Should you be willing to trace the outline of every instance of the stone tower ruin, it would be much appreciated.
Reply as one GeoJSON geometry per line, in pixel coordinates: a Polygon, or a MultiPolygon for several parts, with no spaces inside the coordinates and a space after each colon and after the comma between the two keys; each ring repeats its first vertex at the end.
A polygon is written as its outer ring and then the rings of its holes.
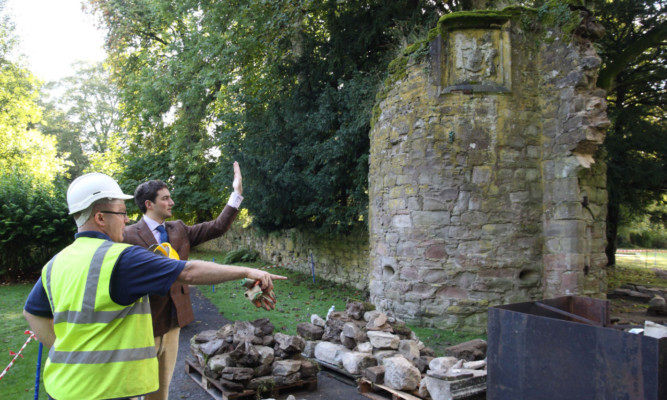
{"type": "Polygon", "coordinates": [[[459,12],[443,16],[429,41],[412,46],[390,65],[390,74],[375,110],[371,139],[369,186],[369,213],[371,280],[370,285],[371,301],[380,309],[391,312],[408,321],[437,327],[482,332],[486,327],[486,311],[489,306],[568,295],[605,296],[605,222],[607,198],[605,168],[597,153],[607,127],[605,92],[595,87],[601,61],[590,43],[596,27],[585,10],[572,10],[566,6],[543,11],[513,7],[498,11],[459,12]]]}

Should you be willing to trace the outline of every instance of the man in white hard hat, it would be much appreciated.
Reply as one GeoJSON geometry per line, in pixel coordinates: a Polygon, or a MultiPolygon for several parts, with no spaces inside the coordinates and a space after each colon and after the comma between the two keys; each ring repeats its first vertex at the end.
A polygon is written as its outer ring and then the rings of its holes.
{"type": "MultiPolygon", "coordinates": [[[[242,178],[239,163],[233,162],[234,178],[232,184],[234,190],[223,210],[216,219],[190,226],[180,220],[165,221],[172,217],[172,208],[175,204],[166,183],[158,180],[151,180],[138,185],[134,193],[134,201],[144,215],[138,223],[125,227],[123,242],[147,248],[160,243],[167,242],[175,249],[181,260],[188,260],[190,249],[202,243],[219,237],[228,231],[239,211],[239,207],[242,200],[242,178]]],[[[178,353],[180,329],[194,320],[194,314],[191,303],[189,286],[176,280],[166,296],[150,295],[150,304],[158,361],[160,384],[159,390],[147,396],[145,400],[167,400],[170,384],[174,370],[178,353]]]]}
{"type": "Polygon", "coordinates": [[[45,388],[50,397],[58,400],[77,399],[123,399],[147,394],[158,390],[158,374],[148,294],[165,295],[176,280],[188,284],[212,284],[245,278],[259,281],[263,291],[273,290],[273,279],[287,279],[259,270],[195,260],[183,261],[159,256],[140,247],[122,243],[124,227],[128,220],[124,201],[133,197],[124,193],[113,179],[104,174],[92,173],[77,178],[68,188],[67,199],[70,213],[74,216],[78,229],[74,242],[56,255],[43,268],[41,277],[31,291],[24,308],[24,315],[37,338],[50,350],[44,373],[45,388]]]}

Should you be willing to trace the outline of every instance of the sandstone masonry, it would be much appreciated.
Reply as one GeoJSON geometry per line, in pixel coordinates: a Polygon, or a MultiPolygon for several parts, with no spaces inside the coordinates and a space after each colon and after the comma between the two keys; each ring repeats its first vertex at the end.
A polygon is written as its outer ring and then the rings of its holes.
{"type": "Polygon", "coordinates": [[[591,45],[588,12],[567,10],[566,20],[536,28],[540,21],[534,10],[514,8],[501,11],[486,11],[448,14],[440,20],[436,37],[421,46],[414,46],[389,66],[392,73],[376,112],[371,135],[369,210],[371,281],[371,300],[380,310],[388,311],[405,320],[440,327],[476,331],[485,330],[487,306],[573,294],[603,297],[605,290],[605,217],[607,200],[605,166],[595,157],[607,126],[605,92],[595,87],[600,60],[591,45]]]}

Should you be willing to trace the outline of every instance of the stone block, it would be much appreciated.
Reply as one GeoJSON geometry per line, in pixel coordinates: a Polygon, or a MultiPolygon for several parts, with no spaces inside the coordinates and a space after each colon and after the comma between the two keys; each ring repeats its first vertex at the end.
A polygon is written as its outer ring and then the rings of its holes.
{"type": "Polygon", "coordinates": [[[358,375],[362,373],[365,368],[372,367],[377,365],[377,361],[375,357],[371,354],[358,352],[351,352],[345,353],[342,357],[342,364],[344,369],[351,374],[358,375]]]}
{"type": "Polygon", "coordinates": [[[379,365],[375,366],[369,367],[362,371],[363,377],[369,381],[376,384],[381,384],[384,382],[385,368],[383,365],[379,365]]]}
{"type": "Polygon", "coordinates": [[[368,331],[367,334],[370,342],[375,349],[397,349],[400,341],[399,337],[393,334],[387,332],[377,331],[368,331]]]}
{"type": "Polygon", "coordinates": [[[344,354],[345,354],[351,351],[342,345],[324,341],[317,344],[315,348],[315,358],[330,364],[338,366],[342,366],[342,358],[344,354]]]}
{"type": "Polygon", "coordinates": [[[385,377],[384,381],[386,385],[394,389],[405,391],[411,391],[417,389],[421,380],[421,375],[418,369],[402,356],[393,356],[395,357],[384,358],[382,362],[385,369],[385,377]]]}
{"type": "Polygon", "coordinates": [[[297,334],[307,340],[313,341],[321,339],[324,332],[324,327],[320,326],[310,323],[299,323],[297,326],[297,334]]]}

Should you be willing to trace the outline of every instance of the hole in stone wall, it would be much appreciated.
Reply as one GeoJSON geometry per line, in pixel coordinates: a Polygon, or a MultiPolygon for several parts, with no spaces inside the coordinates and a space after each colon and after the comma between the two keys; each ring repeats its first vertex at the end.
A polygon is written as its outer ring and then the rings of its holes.
{"type": "Polygon", "coordinates": [[[387,278],[391,278],[395,273],[395,271],[393,267],[389,265],[385,265],[383,268],[383,277],[387,278]]]}
{"type": "Polygon", "coordinates": [[[584,268],[584,274],[587,275],[589,274],[589,269],[590,271],[589,265],[585,265],[584,268]]]}
{"type": "Polygon", "coordinates": [[[523,281],[524,282],[534,282],[538,280],[539,278],[539,274],[537,271],[530,269],[523,269],[519,274],[519,280],[523,281]]]}

